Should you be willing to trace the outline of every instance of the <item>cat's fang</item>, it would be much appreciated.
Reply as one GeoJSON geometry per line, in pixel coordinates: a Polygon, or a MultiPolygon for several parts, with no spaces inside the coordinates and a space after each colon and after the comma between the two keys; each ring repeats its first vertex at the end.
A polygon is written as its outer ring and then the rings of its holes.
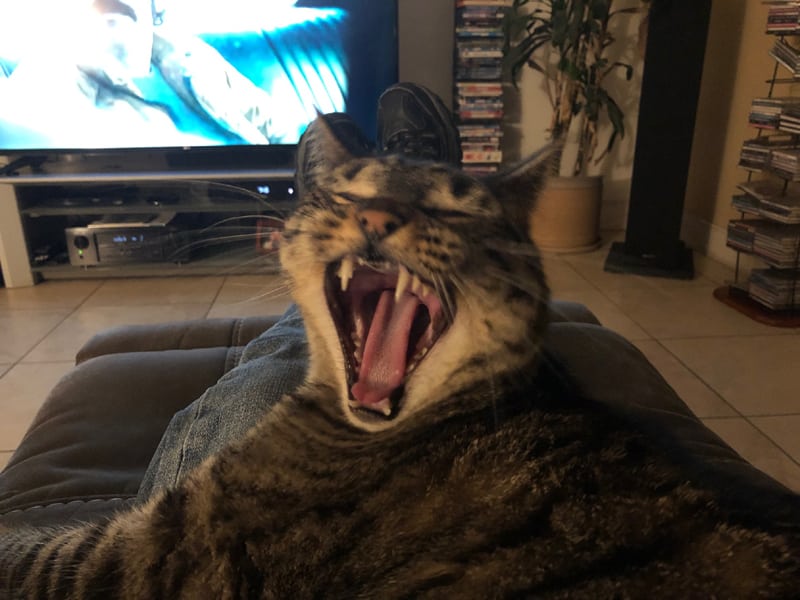
{"type": "Polygon", "coordinates": [[[399,264],[398,271],[398,278],[395,291],[395,301],[399,301],[401,297],[410,287],[412,277],[409,271],[403,266],[399,264]]]}
{"type": "Polygon", "coordinates": [[[392,413],[391,403],[389,399],[385,398],[375,405],[370,408],[379,412],[385,416],[390,417],[392,413]]]}
{"type": "Polygon", "coordinates": [[[338,272],[338,276],[341,281],[341,289],[343,292],[348,290],[350,280],[352,279],[354,268],[353,258],[349,256],[343,258],[338,272]]]}

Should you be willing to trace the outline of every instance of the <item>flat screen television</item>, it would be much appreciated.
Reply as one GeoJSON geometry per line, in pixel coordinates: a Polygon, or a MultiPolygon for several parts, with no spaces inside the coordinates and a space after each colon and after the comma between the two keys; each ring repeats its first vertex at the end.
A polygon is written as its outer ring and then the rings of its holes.
{"type": "Polygon", "coordinates": [[[352,115],[370,137],[375,137],[376,102],[381,90],[398,79],[397,0],[63,0],[0,0],[0,152],[18,165],[28,163],[41,170],[102,170],[122,163],[123,168],[263,168],[291,166],[294,147],[307,124],[320,112],[345,111],[352,115]]]}

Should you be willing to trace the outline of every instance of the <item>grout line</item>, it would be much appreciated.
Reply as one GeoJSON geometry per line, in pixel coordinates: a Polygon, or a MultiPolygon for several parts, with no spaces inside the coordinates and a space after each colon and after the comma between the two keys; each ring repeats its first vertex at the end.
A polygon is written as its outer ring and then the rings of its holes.
{"type": "Polygon", "coordinates": [[[205,313],[203,318],[208,319],[210,313],[221,294],[222,289],[228,281],[229,277],[228,275],[224,275],[221,283],[214,296],[209,304],[208,308],[205,313]]]}
{"type": "Polygon", "coordinates": [[[789,328],[775,328],[775,333],[766,332],[752,333],[721,334],[717,335],[702,335],[694,336],[690,335],[672,336],[662,336],[657,339],[668,341],[693,340],[714,339],[724,339],[747,338],[753,339],[761,337],[772,338],[783,337],[788,338],[799,333],[789,328]]]}
{"type": "Polygon", "coordinates": [[[14,362],[11,365],[3,375],[4,376],[24,361],[25,358],[40,344],[59,327],[70,317],[74,314],[77,309],[76,308],[69,312],[51,328],[32,344],[28,350],[14,362]]]}
{"type": "MultiPolygon", "coordinates": [[[[705,422],[710,420],[719,421],[726,421],[742,420],[752,427],[761,435],[776,449],[793,463],[800,467],[800,457],[797,458],[792,455],[786,450],[767,433],[760,428],[747,417],[745,416],[729,416],[725,417],[716,417],[702,418],[701,420],[705,422]]],[[[733,446],[733,443],[727,440],[719,434],[728,445],[733,446]]],[[[794,415],[786,415],[790,417],[794,415]]]]}
{"type": "Polygon", "coordinates": [[[744,336],[735,334],[720,336],[699,336],[695,338],[679,337],[681,338],[657,337],[649,329],[630,315],[598,285],[588,279],[580,272],[567,262],[570,268],[614,306],[621,311],[647,334],[662,348],[690,373],[695,377],[710,391],[735,413],[735,416],[721,417],[713,417],[717,419],[737,419],[741,418],[768,440],[770,444],[793,463],[800,466],[800,462],[792,456],[767,434],[758,427],[746,416],[734,406],[718,391],[707,381],[691,368],[681,359],[664,346],[661,340],[694,339],[713,339],[743,337],[776,337],[780,335],[790,335],[798,332],[791,330],[779,331],[774,334],[770,334],[766,332],[744,336]]]}
{"type": "Polygon", "coordinates": [[[785,456],[800,468],[800,457],[796,458],[783,448],[779,443],[774,440],[762,430],[759,426],[754,423],[749,419],[745,419],[753,428],[770,441],[770,443],[778,449],[785,456]]]}
{"type": "MultiPolygon", "coordinates": [[[[4,377],[18,365],[22,363],[27,356],[50,335],[68,319],[72,316],[104,285],[107,280],[97,280],[96,285],[77,305],[70,309],[59,307],[52,308],[51,310],[56,311],[63,309],[67,311],[62,319],[60,320],[51,328],[37,340],[33,344],[24,354],[15,361],[11,363],[3,363],[8,365],[8,369],[0,376],[0,378],[4,377]]],[[[45,362],[74,362],[74,357],[69,361],[45,361],[42,363],[29,363],[32,364],[45,364],[45,362]]]]}
{"type": "Polygon", "coordinates": [[[717,417],[710,417],[714,419],[736,419],[741,418],[768,440],[775,448],[792,462],[800,467],[800,457],[796,458],[790,454],[775,440],[768,434],[751,421],[751,418],[790,416],[796,415],[799,413],[785,413],[757,415],[747,415],[742,412],[732,404],[708,382],[685,363],[676,355],[671,352],[658,340],[656,340],[659,344],[705,386],[711,391],[726,405],[739,416],[717,417]]]}
{"type": "Polygon", "coordinates": [[[746,421],[763,436],[770,441],[771,444],[796,465],[800,467],[800,461],[783,448],[778,442],[773,439],[766,433],[755,424],[748,418],[745,418],[746,421]]]}
{"type": "Polygon", "coordinates": [[[731,409],[737,415],[725,418],[745,418],[745,415],[734,406],[716,389],[704,378],[687,364],[677,355],[670,351],[661,341],[661,339],[654,339],[656,342],[667,354],[671,356],[684,368],[701,383],[725,405],[731,409]]]}
{"type": "Polygon", "coordinates": [[[746,415],[745,418],[759,418],[782,417],[789,417],[800,416],[800,412],[790,412],[786,413],[772,413],[758,414],[746,415]]]}
{"type": "MultiPolygon", "coordinates": [[[[107,280],[98,280],[97,284],[93,290],[89,294],[70,311],[53,327],[43,336],[30,347],[12,366],[7,372],[23,362],[35,349],[40,344],[69,318],[78,312],[92,296],[98,292],[101,287],[105,284],[107,280]]],[[[51,362],[70,362],[74,363],[74,357],[67,361],[48,361],[51,362]]],[[[37,363],[29,363],[32,364],[39,364],[37,363]]]]}

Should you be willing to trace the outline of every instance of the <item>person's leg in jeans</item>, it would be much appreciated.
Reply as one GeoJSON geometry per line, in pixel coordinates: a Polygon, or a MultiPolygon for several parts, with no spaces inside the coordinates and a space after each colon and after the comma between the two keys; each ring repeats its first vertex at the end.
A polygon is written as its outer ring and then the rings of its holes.
{"type": "Polygon", "coordinates": [[[231,440],[242,437],[275,402],[298,386],[303,380],[307,363],[306,339],[302,319],[296,307],[292,305],[275,325],[247,345],[237,366],[222,377],[198,399],[173,417],[146,472],[138,494],[140,500],[144,500],[160,489],[172,487],[184,476],[231,440]]]}
{"type": "MultiPolygon", "coordinates": [[[[302,320],[294,305],[282,317],[277,324],[248,344],[238,365],[224,376],[197,400],[173,417],[145,474],[138,496],[142,502],[158,490],[172,487],[190,471],[229,442],[243,436],[271,406],[302,383],[307,365],[307,345],[302,320]]],[[[458,164],[461,160],[457,129],[448,110],[437,96],[424,88],[413,84],[403,83],[388,88],[379,101],[378,150],[458,164]]],[[[372,146],[360,133],[350,118],[344,115],[336,115],[328,121],[353,153],[368,153],[372,146]]],[[[298,176],[302,176],[304,150],[302,138],[298,150],[298,176]]]]}

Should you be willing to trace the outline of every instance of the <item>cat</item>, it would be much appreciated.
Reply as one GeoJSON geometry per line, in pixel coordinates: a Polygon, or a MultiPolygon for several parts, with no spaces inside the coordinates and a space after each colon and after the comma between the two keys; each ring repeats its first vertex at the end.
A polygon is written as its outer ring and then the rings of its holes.
{"type": "Polygon", "coordinates": [[[565,373],[541,350],[550,297],[538,252],[527,236],[527,216],[552,167],[553,149],[545,149],[513,170],[479,181],[447,165],[416,162],[397,156],[353,156],[320,116],[309,130],[301,158],[301,203],[286,223],[280,253],[295,299],[302,311],[309,339],[310,363],[305,385],[279,402],[247,435],[207,461],[178,485],[137,508],[100,523],[62,529],[6,531],[0,534],[0,598],[467,598],[528,597],[557,598],[726,598],[793,597],[800,588],[798,525],[728,512],[713,490],[691,481],[663,447],[576,392],[565,373]]]}

